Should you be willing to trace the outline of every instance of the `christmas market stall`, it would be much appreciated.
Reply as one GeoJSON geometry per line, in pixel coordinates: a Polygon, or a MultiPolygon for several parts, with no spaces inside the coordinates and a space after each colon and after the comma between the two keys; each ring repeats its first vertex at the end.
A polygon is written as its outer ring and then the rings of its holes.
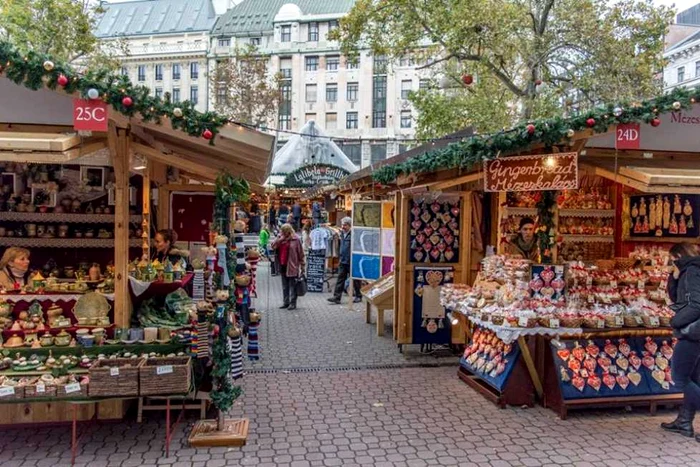
{"type": "MultiPolygon", "coordinates": [[[[680,242],[700,243],[697,214],[700,188],[693,123],[700,117],[697,91],[677,90],[651,101],[601,107],[574,117],[534,121],[497,134],[473,136],[434,151],[375,171],[372,181],[400,191],[401,195],[422,193],[423,199],[442,196],[448,188],[464,185],[484,207],[478,212],[462,210],[461,231],[469,231],[471,218],[471,240],[464,247],[472,256],[470,274],[441,287],[441,301],[451,321],[468,323],[466,347],[458,373],[461,379],[501,406],[539,402],[566,417],[568,410],[594,407],[643,405],[655,411],[657,406],[678,403],[682,398],[672,379],[671,360],[674,344],[669,324],[672,314],[666,292],[670,247],[680,242]],[[481,249],[474,234],[478,231],[487,247],[481,249]]],[[[414,255],[420,244],[424,257],[434,249],[432,219],[414,204],[397,225],[397,237],[406,237],[396,254],[414,255]]],[[[398,297],[416,294],[418,287],[398,280],[398,297]]],[[[398,306],[398,321],[404,314],[418,324],[415,310],[406,310],[406,300],[398,306]]],[[[441,213],[438,200],[434,213],[441,213]]],[[[397,262],[397,273],[405,262],[397,262]]]]}
{"type": "MultiPolygon", "coordinates": [[[[259,359],[256,336],[259,319],[252,306],[249,290],[251,277],[238,236],[234,236],[231,206],[249,199],[253,192],[262,193],[275,138],[228,122],[214,113],[198,114],[190,102],[176,103],[151,96],[147,88],[133,86],[126,77],[93,71],[82,73],[35,52],[23,54],[7,43],[0,43],[0,166],[2,170],[0,205],[0,246],[13,250],[10,260],[29,257],[31,264],[23,278],[12,262],[6,270],[15,283],[3,284],[0,293],[0,402],[3,406],[0,424],[73,421],[73,455],[76,447],[77,420],[122,419],[129,399],[139,400],[139,419],[144,398],[163,398],[166,408],[166,454],[171,440],[170,400],[182,404],[202,388],[221,412],[213,432],[226,428],[225,414],[239,393],[232,381],[242,374],[242,338],[248,336],[248,357],[259,359]],[[177,228],[195,221],[201,230],[186,246],[198,248],[191,256],[154,259],[151,238],[156,229],[177,228]],[[196,218],[173,221],[172,193],[212,193],[214,200],[196,218]]],[[[241,421],[237,428],[248,429],[241,421]]]]}

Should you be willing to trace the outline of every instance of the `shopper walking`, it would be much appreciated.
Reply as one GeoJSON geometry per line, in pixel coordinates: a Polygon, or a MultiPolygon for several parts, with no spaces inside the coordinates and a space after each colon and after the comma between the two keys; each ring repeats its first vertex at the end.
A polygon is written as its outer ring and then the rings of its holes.
{"type": "MultiPolygon", "coordinates": [[[[329,303],[340,304],[342,294],[345,288],[346,281],[350,275],[351,263],[351,232],[352,218],[346,217],[341,220],[341,232],[340,239],[339,260],[338,277],[334,292],[334,296],[328,299],[329,303]]],[[[360,284],[360,280],[352,280],[353,294],[353,302],[357,303],[361,301],[360,284]]]]}
{"type": "MultiPolygon", "coordinates": [[[[672,307],[676,313],[671,322],[674,335],[678,340],[673,352],[671,367],[672,371],[672,378],[677,388],[683,390],[684,400],[677,417],[672,423],[661,423],[663,429],[689,437],[694,436],[693,422],[696,411],[700,409],[700,387],[698,375],[698,365],[700,358],[700,258],[697,247],[689,243],[682,243],[673,246],[669,252],[674,265],[674,269],[668,280],[668,290],[669,296],[673,303],[672,307]]],[[[700,441],[700,435],[695,439],[700,441]]]]}
{"type": "Polygon", "coordinates": [[[276,251],[277,260],[283,288],[283,305],[279,308],[293,310],[297,308],[297,303],[296,284],[297,280],[302,274],[305,268],[305,259],[301,241],[290,224],[285,224],[280,228],[280,233],[271,244],[271,248],[276,251]]]}

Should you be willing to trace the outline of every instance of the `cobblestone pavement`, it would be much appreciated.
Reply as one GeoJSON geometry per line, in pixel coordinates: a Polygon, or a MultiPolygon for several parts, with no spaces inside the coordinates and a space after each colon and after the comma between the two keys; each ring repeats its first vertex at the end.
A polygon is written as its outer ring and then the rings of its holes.
{"type": "MultiPolygon", "coordinates": [[[[94,424],[82,437],[76,466],[144,466],[167,465],[175,467],[260,466],[308,467],[373,465],[415,467],[437,465],[509,467],[514,466],[633,466],[700,465],[700,442],[663,432],[657,426],[672,415],[667,412],[653,418],[643,411],[571,412],[569,419],[561,422],[553,412],[542,408],[501,410],[464,385],[456,378],[456,365],[426,368],[410,367],[411,357],[400,357],[390,338],[370,338],[375,326],[366,325],[362,312],[324,305],[325,295],[308,295],[297,313],[284,314],[275,309],[266,314],[262,324],[272,329],[264,333],[263,359],[271,360],[248,373],[242,381],[244,392],[231,413],[251,419],[248,444],[242,448],[191,449],[185,440],[195,418],[189,418],[175,430],[169,458],[163,452],[164,416],[151,412],[143,424],[136,424],[132,417],[121,423],[94,424]],[[364,366],[360,357],[339,354],[363,354],[377,364],[398,365],[390,369],[329,370],[323,366],[341,367],[364,366]],[[324,340],[313,341],[320,330],[342,339],[341,346],[328,345],[324,351],[332,355],[327,358],[305,348],[323,350],[324,340]],[[328,320],[318,320],[317,312],[326,313],[328,320]],[[336,327],[353,334],[346,338],[336,327]],[[286,349],[301,352],[291,357],[286,349]]],[[[70,430],[68,426],[5,430],[0,433],[0,467],[44,466],[66,466],[70,464],[70,430]]]]}

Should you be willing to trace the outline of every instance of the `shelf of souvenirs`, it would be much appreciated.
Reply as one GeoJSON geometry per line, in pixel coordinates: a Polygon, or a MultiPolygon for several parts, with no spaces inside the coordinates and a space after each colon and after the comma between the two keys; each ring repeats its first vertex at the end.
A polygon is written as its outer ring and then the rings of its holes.
{"type": "Polygon", "coordinates": [[[558,235],[560,236],[562,242],[567,242],[602,243],[614,243],[614,235],[584,235],[562,234],[558,235]]]}
{"type": "Polygon", "coordinates": [[[668,327],[674,313],[668,306],[666,286],[668,267],[658,267],[646,269],[600,269],[596,266],[588,266],[578,263],[563,265],[538,265],[535,269],[528,261],[497,256],[491,256],[482,261],[482,269],[474,286],[462,284],[449,284],[441,287],[441,304],[447,308],[493,326],[515,328],[584,328],[588,329],[647,328],[668,327]]]}
{"type": "Polygon", "coordinates": [[[537,216],[537,209],[534,207],[519,207],[505,206],[502,208],[504,216],[537,216]]]}
{"type": "MultiPolygon", "coordinates": [[[[15,237],[0,237],[0,246],[14,246],[30,248],[114,248],[115,243],[114,238],[37,238],[15,237]]],[[[131,248],[142,248],[143,240],[133,238],[128,241],[131,248]]]]}
{"type": "MultiPolygon", "coordinates": [[[[41,222],[48,223],[52,222],[69,223],[114,223],[115,218],[114,214],[93,214],[71,213],[51,213],[4,211],[6,212],[0,212],[0,221],[31,222],[41,222]]],[[[130,222],[140,224],[143,220],[141,215],[130,215],[130,222]]]]}
{"type": "Polygon", "coordinates": [[[558,211],[559,217],[585,217],[608,218],[614,218],[616,215],[616,211],[611,209],[559,209],[558,211]]]}

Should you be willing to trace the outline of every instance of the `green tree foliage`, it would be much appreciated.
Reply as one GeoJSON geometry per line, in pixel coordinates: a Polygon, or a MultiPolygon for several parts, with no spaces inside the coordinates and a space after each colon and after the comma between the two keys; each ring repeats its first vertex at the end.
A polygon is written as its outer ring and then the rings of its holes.
{"type": "Polygon", "coordinates": [[[24,52],[32,50],[40,54],[51,55],[54,59],[91,68],[103,68],[116,69],[119,63],[116,57],[126,55],[125,44],[122,40],[100,41],[91,33],[99,17],[104,11],[101,7],[86,0],[3,0],[0,4],[0,40],[7,40],[24,52]]]}
{"type": "Polygon", "coordinates": [[[672,9],[654,6],[650,0],[431,0],[358,0],[348,16],[341,21],[339,29],[333,32],[346,54],[351,56],[364,47],[378,55],[385,55],[393,59],[410,54],[415,55],[440,85],[430,90],[414,93],[412,99],[419,113],[418,130],[422,137],[434,137],[471,124],[481,131],[491,131],[533,118],[554,116],[583,111],[605,102],[641,100],[659,94],[663,88],[657,73],[662,69],[663,37],[673,17],[672,9]],[[473,85],[464,84],[460,78],[467,74],[474,78],[473,85]]]}

